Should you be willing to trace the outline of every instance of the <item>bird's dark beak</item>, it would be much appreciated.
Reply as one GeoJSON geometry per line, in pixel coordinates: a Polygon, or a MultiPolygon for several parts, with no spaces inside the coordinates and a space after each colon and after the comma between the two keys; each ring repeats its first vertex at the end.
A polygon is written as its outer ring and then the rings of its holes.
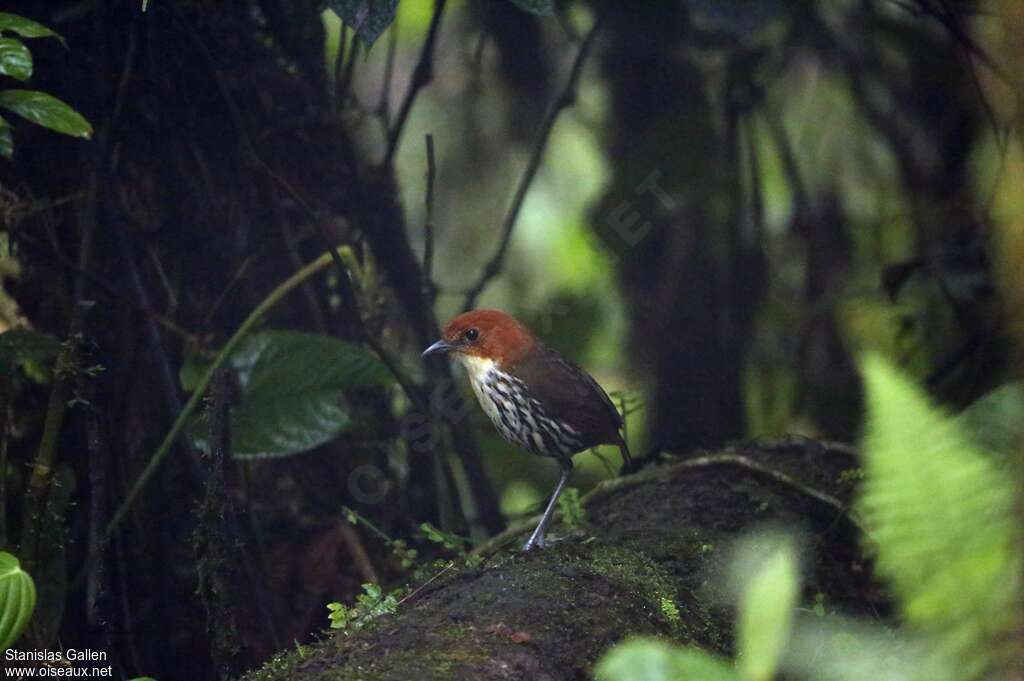
{"type": "Polygon", "coordinates": [[[455,349],[456,346],[444,340],[439,340],[430,346],[422,353],[421,357],[425,358],[431,355],[440,353],[449,352],[455,349]]]}

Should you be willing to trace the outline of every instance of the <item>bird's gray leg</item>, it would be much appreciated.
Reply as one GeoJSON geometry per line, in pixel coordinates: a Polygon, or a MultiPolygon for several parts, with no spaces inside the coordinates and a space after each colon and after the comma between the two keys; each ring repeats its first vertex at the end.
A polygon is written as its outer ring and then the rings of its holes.
{"type": "Polygon", "coordinates": [[[523,547],[523,551],[530,551],[534,546],[541,547],[544,545],[544,531],[554,512],[558,500],[563,490],[571,475],[573,468],[571,460],[567,459],[560,462],[562,465],[562,473],[558,483],[537,526],[523,547]]]}

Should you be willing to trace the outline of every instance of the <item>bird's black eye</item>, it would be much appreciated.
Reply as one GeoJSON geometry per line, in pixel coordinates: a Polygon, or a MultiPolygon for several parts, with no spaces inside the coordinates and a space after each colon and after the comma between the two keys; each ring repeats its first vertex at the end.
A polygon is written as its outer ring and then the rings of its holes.
{"type": "Polygon", "coordinates": [[[476,341],[479,336],[479,331],[475,328],[470,328],[464,332],[463,336],[467,341],[472,342],[476,341]]]}

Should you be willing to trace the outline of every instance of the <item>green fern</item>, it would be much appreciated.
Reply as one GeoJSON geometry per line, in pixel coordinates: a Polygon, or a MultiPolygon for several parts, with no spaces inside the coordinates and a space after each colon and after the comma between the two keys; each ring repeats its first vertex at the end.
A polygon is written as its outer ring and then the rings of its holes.
{"type": "Polygon", "coordinates": [[[1020,557],[1014,551],[1013,481],[970,437],[959,421],[931,405],[923,392],[881,358],[872,356],[863,362],[868,408],[867,429],[863,444],[865,479],[859,504],[877,559],[878,572],[892,583],[906,623],[932,640],[936,654],[948,655],[965,679],[975,677],[988,668],[998,655],[999,641],[1012,625],[1019,583],[1020,557]]]}

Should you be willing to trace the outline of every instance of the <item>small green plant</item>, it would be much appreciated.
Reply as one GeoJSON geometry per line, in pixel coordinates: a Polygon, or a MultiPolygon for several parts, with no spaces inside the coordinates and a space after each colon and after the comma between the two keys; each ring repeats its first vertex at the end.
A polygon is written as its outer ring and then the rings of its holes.
{"type": "Polygon", "coordinates": [[[467,550],[471,544],[470,539],[451,533],[445,532],[428,523],[422,523],[420,528],[427,540],[439,544],[456,555],[467,567],[474,568],[479,566],[482,562],[482,558],[478,555],[472,554],[467,550]]]}
{"type": "Polygon", "coordinates": [[[672,599],[666,596],[661,596],[659,603],[662,614],[669,622],[680,622],[680,615],[678,607],[672,599]]]}
{"type": "Polygon", "coordinates": [[[446,549],[459,555],[464,555],[466,547],[471,543],[468,539],[452,533],[446,532],[435,527],[429,523],[425,522],[420,525],[420,529],[428,541],[441,545],[446,549]]]}
{"type": "MultiPolygon", "coordinates": [[[[0,107],[13,112],[33,123],[67,135],[89,139],[94,132],[88,121],[64,102],[44,92],[21,89],[0,89],[0,107]]],[[[33,60],[30,50],[22,39],[54,38],[64,44],[64,39],[46,26],[16,14],[0,12],[0,74],[20,82],[28,81],[33,74],[33,60]]],[[[4,118],[0,117],[0,155],[9,159],[13,158],[14,148],[12,128],[4,118]]]]}
{"type": "Polygon", "coordinates": [[[348,632],[357,631],[364,627],[367,623],[383,615],[395,613],[399,604],[398,591],[385,594],[377,584],[365,582],[362,586],[364,592],[356,597],[356,604],[348,607],[338,602],[332,602],[327,604],[329,624],[331,628],[348,632]]]}
{"type": "Polygon", "coordinates": [[[563,492],[558,501],[562,521],[568,528],[575,528],[581,525],[585,518],[585,512],[580,500],[579,489],[572,487],[568,487],[563,492]]]}

